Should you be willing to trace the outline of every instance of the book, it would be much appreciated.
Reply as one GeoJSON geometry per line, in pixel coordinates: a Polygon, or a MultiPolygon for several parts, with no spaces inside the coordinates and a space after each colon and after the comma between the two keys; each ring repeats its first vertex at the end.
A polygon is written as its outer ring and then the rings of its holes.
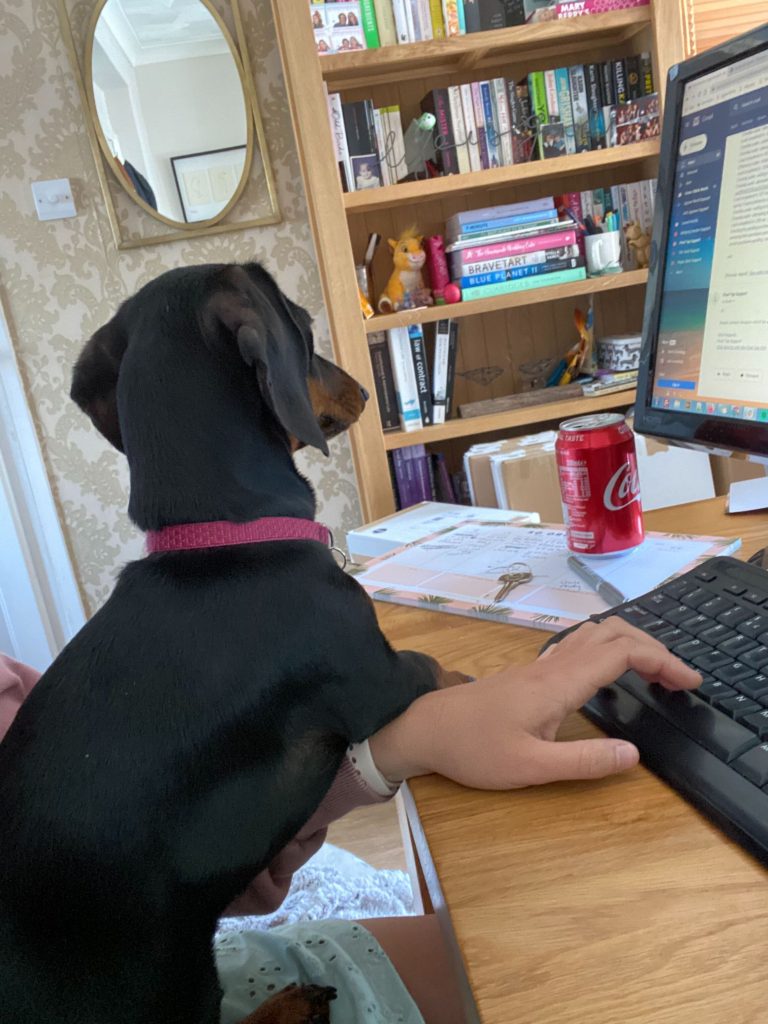
{"type": "Polygon", "coordinates": [[[471,234],[479,234],[512,226],[545,223],[558,220],[558,214],[551,197],[547,197],[548,207],[536,209],[527,209],[521,204],[517,210],[514,206],[485,209],[474,211],[474,218],[459,214],[449,218],[446,224],[446,238],[465,237],[471,234]]]}
{"type": "Polygon", "coordinates": [[[386,147],[385,134],[381,110],[373,108],[373,117],[376,141],[376,148],[380,158],[381,182],[383,186],[389,185],[394,183],[391,177],[390,170],[386,157],[386,147]]]}
{"type": "Polygon", "coordinates": [[[382,109],[383,120],[385,135],[385,152],[383,157],[389,165],[393,183],[397,183],[400,179],[407,176],[408,171],[405,159],[405,148],[400,109],[399,105],[393,105],[382,109]]]}
{"type": "Polygon", "coordinates": [[[393,5],[392,0],[374,0],[374,5],[379,36],[381,46],[395,45],[398,41],[393,10],[393,5]]]}
{"type": "Polygon", "coordinates": [[[473,82],[471,85],[475,128],[477,137],[481,168],[486,169],[490,167],[490,158],[486,135],[484,110],[480,82],[473,82]]]}
{"type": "Polygon", "coordinates": [[[584,267],[576,267],[540,275],[536,277],[528,277],[516,280],[511,280],[464,289],[462,293],[462,300],[468,301],[499,296],[517,291],[529,290],[533,288],[545,287],[574,282],[586,279],[586,271],[584,267]]]}
{"type": "Polygon", "coordinates": [[[474,234],[458,238],[445,247],[446,253],[452,253],[466,248],[512,241],[525,237],[539,236],[557,232],[563,229],[563,223],[555,220],[547,222],[503,228],[485,232],[481,235],[474,234]]]}
{"type": "Polygon", "coordinates": [[[463,0],[465,23],[467,33],[492,30],[524,24],[526,20],[526,16],[524,0],[463,0]]]}
{"type": "Polygon", "coordinates": [[[395,387],[401,429],[407,432],[421,429],[423,425],[420,408],[419,398],[408,330],[405,326],[389,329],[387,336],[393,379],[395,387]]]}
{"type": "Polygon", "coordinates": [[[459,173],[459,167],[453,132],[448,95],[448,89],[444,88],[434,89],[421,100],[421,109],[434,115],[436,119],[436,135],[435,140],[436,158],[439,166],[444,174],[459,173]]]}
{"type": "Polygon", "coordinates": [[[446,227],[455,226],[460,229],[466,225],[476,221],[491,222],[502,217],[542,213],[548,216],[555,208],[554,199],[550,196],[513,203],[500,204],[474,210],[461,211],[448,218],[446,227]]]}
{"type": "Polygon", "coordinates": [[[459,323],[455,320],[451,320],[449,324],[448,362],[446,392],[446,401],[445,416],[446,420],[450,419],[452,413],[455,379],[455,373],[458,351],[458,339],[459,323]]]}
{"type": "Polygon", "coordinates": [[[640,53],[640,77],[642,89],[642,96],[652,95],[655,91],[651,54],[647,52],[640,53]]]}
{"type": "Polygon", "coordinates": [[[434,38],[432,22],[431,4],[430,0],[418,0],[419,12],[419,18],[421,26],[422,40],[430,40],[434,38]]]}
{"type": "Polygon", "coordinates": [[[538,156],[543,157],[542,140],[542,127],[548,123],[547,95],[543,72],[537,71],[528,75],[528,90],[532,115],[536,118],[537,128],[536,136],[538,156]]]}
{"type": "Polygon", "coordinates": [[[525,265],[515,266],[483,273],[462,277],[459,283],[463,290],[471,290],[478,287],[506,282],[515,282],[520,280],[536,278],[540,279],[549,274],[584,266],[584,258],[580,256],[568,256],[525,265]]]}
{"type": "Polygon", "coordinates": [[[453,131],[455,150],[459,173],[467,173],[471,170],[467,133],[464,118],[461,90],[458,86],[448,86],[448,92],[449,108],[453,131]]]}
{"type": "Polygon", "coordinates": [[[603,97],[600,70],[600,65],[593,63],[589,63],[584,66],[589,117],[589,125],[591,149],[595,150],[605,148],[605,131],[603,119],[603,108],[605,104],[603,97]]]}
{"type": "Polygon", "coordinates": [[[430,0],[430,13],[432,29],[432,35],[434,39],[442,39],[446,37],[446,29],[443,14],[441,0],[430,0]]]}
{"type": "Polygon", "coordinates": [[[352,2],[337,2],[326,7],[333,53],[339,53],[366,49],[366,41],[362,24],[362,14],[359,0],[352,2]]]}
{"type": "Polygon", "coordinates": [[[557,68],[555,72],[555,78],[559,115],[564,127],[566,153],[571,154],[576,152],[575,129],[570,86],[569,68],[557,68]]]}
{"type": "Polygon", "coordinates": [[[564,2],[558,2],[555,6],[555,11],[557,18],[577,17],[585,14],[604,13],[615,10],[620,10],[648,5],[650,0],[564,0],[564,2]]]}
{"type": "Polygon", "coordinates": [[[435,326],[433,366],[432,376],[433,423],[438,424],[444,423],[447,418],[450,335],[450,329],[451,321],[447,319],[438,321],[435,326]]]}
{"type": "Polygon", "coordinates": [[[603,100],[603,106],[610,106],[616,103],[616,97],[613,73],[612,61],[604,61],[599,63],[602,96],[603,100]]]}
{"type": "Polygon", "coordinates": [[[382,331],[373,333],[368,336],[368,343],[374,381],[381,424],[384,430],[399,429],[400,423],[396,392],[389,349],[386,332],[382,331]]]}
{"type": "Polygon", "coordinates": [[[360,0],[360,5],[361,19],[363,31],[367,48],[372,49],[379,48],[381,44],[374,2],[374,0],[360,0]]]}
{"type": "Polygon", "coordinates": [[[432,459],[434,474],[436,494],[437,501],[443,503],[448,503],[452,505],[456,504],[456,497],[444,452],[432,453],[432,459]]]}
{"type": "Polygon", "coordinates": [[[504,78],[500,77],[492,80],[494,107],[498,125],[501,162],[505,167],[513,164],[513,154],[511,134],[511,118],[507,92],[507,85],[504,78]]]}
{"type": "Polygon", "coordinates": [[[627,64],[625,59],[616,59],[612,61],[612,68],[614,87],[615,103],[625,103],[629,98],[628,92],[627,71],[627,64]]]}
{"type": "Polygon", "coordinates": [[[578,244],[574,244],[545,249],[530,253],[508,256],[466,264],[457,265],[454,275],[455,280],[463,280],[470,277],[518,268],[545,265],[551,269],[554,262],[581,256],[578,244]]]}
{"type": "Polygon", "coordinates": [[[652,94],[624,104],[619,104],[616,108],[616,145],[622,145],[630,144],[659,136],[660,131],[660,116],[659,99],[657,94],[652,94]]]}
{"type": "Polygon", "coordinates": [[[423,331],[420,324],[408,325],[407,332],[409,338],[421,418],[423,427],[432,424],[432,395],[430,383],[429,367],[423,331]]]}
{"type": "Polygon", "coordinates": [[[450,254],[451,266],[468,266],[481,261],[518,257],[549,249],[577,244],[579,235],[575,228],[568,228],[560,222],[557,226],[565,229],[555,233],[530,236],[511,241],[470,247],[450,254]]]}
{"type": "Polygon", "coordinates": [[[410,11],[409,0],[391,0],[391,2],[398,43],[403,44],[413,41],[411,36],[412,28],[409,22],[409,17],[410,11]]]}
{"type": "Polygon", "coordinates": [[[641,78],[640,55],[631,55],[626,58],[627,86],[627,100],[638,99],[643,93],[641,78]]]}
{"type": "Polygon", "coordinates": [[[544,159],[555,158],[566,155],[566,149],[565,126],[562,122],[551,122],[544,125],[541,130],[541,154],[544,159]]]}
{"type": "MultiPolygon", "coordinates": [[[[484,520],[472,520],[450,526],[441,524],[432,536],[409,542],[368,561],[355,578],[376,600],[559,632],[606,610],[605,601],[569,568],[565,526],[548,524],[526,525],[484,520]],[[513,562],[523,563],[529,580],[503,592],[505,569],[513,562]]],[[[739,548],[741,541],[711,536],[691,537],[649,531],[637,557],[607,556],[600,560],[600,573],[629,600],[643,596],[671,577],[686,572],[710,557],[728,555],[739,548]]]]}
{"type": "Polygon", "coordinates": [[[467,143],[467,150],[471,171],[477,171],[483,169],[475,119],[471,84],[466,83],[459,86],[464,120],[464,125],[467,143]]]}
{"type": "Polygon", "coordinates": [[[352,181],[352,174],[343,113],[341,97],[339,93],[329,93],[328,98],[328,106],[332,137],[343,191],[352,191],[354,187],[352,181]]]}
{"type": "Polygon", "coordinates": [[[589,151],[591,147],[590,143],[589,112],[586,82],[583,65],[575,65],[568,69],[572,109],[575,152],[589,151]]]}
{"type": "Polygon", "coordinates": [[[508,94],[512,135],[512,143],[513,163],[520,163],[528,161],[532,154],[534,133],[531,121],[531,110],[527,81],[516,82],[509,80],[508,85],[508,94]]]}
{"type": "Polygon", "coordinates": [[[432,499],[432,492],[429,470],[427,466],[427,454],[423,445],[414,445],[406,448],[396,449],[392,454],[392,459],[399,502],[402,509],[432,499]]]}
{"type": "Polygon", "coordinates": [[[351,191],[382,186],[382,175],[377,147],[372,102],[368,100],[351,102],[342,103],[342,110],[349,157],[351,177],[351,191]]]}
{"type": "Polygon", "coordinates": [[[547,116],[547,123],[553,123],[561,120],[560,116],[558,96],[555,73],[555,69],[548,69],[544,71],[544,79],[546,96],[547,116]]]}
{"type": "Polygon", "coordinates": [[[486,142],[488,148],[490,168],[501,166],[501,154],[499,142],[498,125],[496,121],[493,104],[491,83],[485,79],[480,85],[483,108],[486,142]]]}

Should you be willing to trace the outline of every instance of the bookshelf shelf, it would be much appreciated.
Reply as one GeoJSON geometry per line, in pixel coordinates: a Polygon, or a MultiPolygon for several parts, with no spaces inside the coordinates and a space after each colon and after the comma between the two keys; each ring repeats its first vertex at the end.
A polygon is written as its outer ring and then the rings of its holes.
{"type": "Polygon", "coordinates": [[[560,58],[571,50],[592,46],[621,46],[649,25],[651,15],[648,6],[631,9],[509,28],[440,40],[387,47],[355,53],[325,56],[320,59],[321,74],[330,91],[337,91],[399,81],[403,78],[416,75],[421,78],[475,71],[510,59],[523,57],[529,61],[541,61],[550,56],[560,58]]]}
{"type": "Polygon", "coordinates": [[[384,445],[388,451],[413,445],[486,434],[507,429],[523,428],[552,420],[561,420],[569,417],[617,408],[627,408],[634,404],[636,393],[634,389],[596,397],[575,398],[479,417],[450,420],[446,423],[409,432],[395,431],[384,433],[384,445]]]}
{"type": "Polygon", "coordinates": [[[642,142],[600,150],[460,174],[454,174],[441,177],[345,193],[343,197],[345,208],[349,214],[364,213],[469,194],[480,190],[487,191],[495,187],[511,186],[556,180],[563,183],[573,176],[591,172],[603,172],[612,168],[625,167],[658,157],[660,148],[658,138],[642,142]]]}
{"type": "Polygon", "coordinates": [[[368,334],[383,330],[419,323],[428,323],[448,318],[452,319],[502,311],[524,306],[593,294],[605,293],[647,284],[648,270],[635,270],[575,282],[511,293],[491,298],[440,306],[415,309],[386,315],[377,315],[365,322],[365,329],[368,334]]]}
{"type": "MultiPolygon", "coordinates": [[[[405,121],[419,111],[426,92],[495,77],[522,79],[530,72],[650,53],[656,85],[661,95],[667,71],[685,52],[681,5],[675,0],[650,0],[646,6],[425,42],[319,57],[305,0],[272,0],[272,8],[335,360],[373,395],[367,411],[349,434],[363,517],[370,521],[395,511],[387,452],[427,441],[458,469],[462,450],[476,437],[519,432],[578,413],[630,407],[635,397],[632,391],[587,398],[581,397],[469,419],[458,419],[414,433],[383,432],[375,398],[376,389],[369,342],[372,332],[410,324],[460,318],[454,405],[510,394],[515,385],[517,367],[527,362],[558,357],[574,341],[574,307],[595,294],[595,329],[604,334],[636,334],[642,318],[646,271],[635,271],[453,305],[362,319],[355,270],[373,233],[392,239],[414,223],[426,234],[442,234],[447,219],[457,213],[491,205],[526,201],[548,195],[624,185],[658,175],[659,140],[592,152],[344,194],[329,120],[327,93],[341,93],[343,102],[371,101],[375,108],[397,104],[405,121]]],[[[388,248],[381,245],[371,268],[377,294],[391,271],[388,248]]]]}

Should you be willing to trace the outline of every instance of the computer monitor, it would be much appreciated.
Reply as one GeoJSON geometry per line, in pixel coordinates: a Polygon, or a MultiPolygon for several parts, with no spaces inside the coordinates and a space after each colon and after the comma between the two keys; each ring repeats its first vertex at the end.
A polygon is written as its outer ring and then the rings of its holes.
{"type": "Polygon", "coordinates": [[[766,25],[671,68],[668,78],[663,123],[659,175],[634,428],[677,444],[723,453],[744,452],[768,459],[768,29],[766,25]]]}

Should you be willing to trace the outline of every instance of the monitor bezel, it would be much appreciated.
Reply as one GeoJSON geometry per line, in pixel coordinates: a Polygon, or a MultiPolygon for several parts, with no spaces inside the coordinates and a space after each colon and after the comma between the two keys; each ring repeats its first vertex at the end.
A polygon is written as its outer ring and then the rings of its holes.
{"type": "Polygon", "coordinates": [[[691,80],[768,48],[768,23],[670,68],[667,80],[661,138],[659,171],[648,280],[644,308],[642,340],[636,404],[634,412],[634,429],[639,433],[671,441],[676,444],[725,453],[738,452],[768,457],[768,423],[708,416],[686,411],[655,408],[651,406],[661,303],[669,228],[674,198],[674,177],[676,166],[685,86],[691,80]]]}

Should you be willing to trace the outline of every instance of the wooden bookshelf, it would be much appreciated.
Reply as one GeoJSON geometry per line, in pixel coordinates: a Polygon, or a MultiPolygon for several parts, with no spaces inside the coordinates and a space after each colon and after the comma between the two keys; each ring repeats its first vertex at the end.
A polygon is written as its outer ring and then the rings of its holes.
{"type": "Polygon", "coordinates": [[[460,418],[452,419],[443,424],[430,426],[417,431],[405,432],[400,431],[384,432],[384,446],[388,451],[417,444],[428,444],[449,439],[470,438],[503,430],[517,430],[546,422],[617,408],[628,408],[634,404],[636,393],[633,389],[598,397],[578,397],[531,407],[516,409],[492,415],[464,419],[460,418]]]}
{"type": "MultiPolygon", "coordinates": [[[[448,306],[406,311],[365,321],[361,315],[354,267],[372,230],[388,239],[415,222],[423,233],[442,233],[447,218],[459,211],[564,192],[616,185],[657,176],[659,153],[658,141],[351,193],[342,193],[329,125],[324,89],[342,94],[342,100],[371,99],[376,107],[398,103],[405,127],[419,111],[421,98],[431,89],[499,75],[516,80],[531,71],[651,52],[657,89],[662,94],[668,67],[684,55],[681,15],[677,0],[651,0],[649,6],[446,39],[318,58],[305,0],[272,0],[273,11],[336,360],[375,395],[367,338],[373,332],[416,322],[429,323],[448,316],[461,320],[454,406],[514,392],[518,365],[529,360],[560,355],[575,339],[573,313],[594,295],[597,331],[613,333],[638,332],[641,324],[647,272],[637,271],[448,306]]],[[[369,520],[395,510],[386,453],[417,442],[444,447],[448,459],[475,437],[518,432],[581,412],[628,407],[635,397],[630,391],[594,398],[578,398],[435,426],[409,434],[382,431],[375,400],[350,434],[363,514],[369,520]]],[[[380,290],[390,269],[385,244],[374,262],[374,282],[380,290]]]]}

